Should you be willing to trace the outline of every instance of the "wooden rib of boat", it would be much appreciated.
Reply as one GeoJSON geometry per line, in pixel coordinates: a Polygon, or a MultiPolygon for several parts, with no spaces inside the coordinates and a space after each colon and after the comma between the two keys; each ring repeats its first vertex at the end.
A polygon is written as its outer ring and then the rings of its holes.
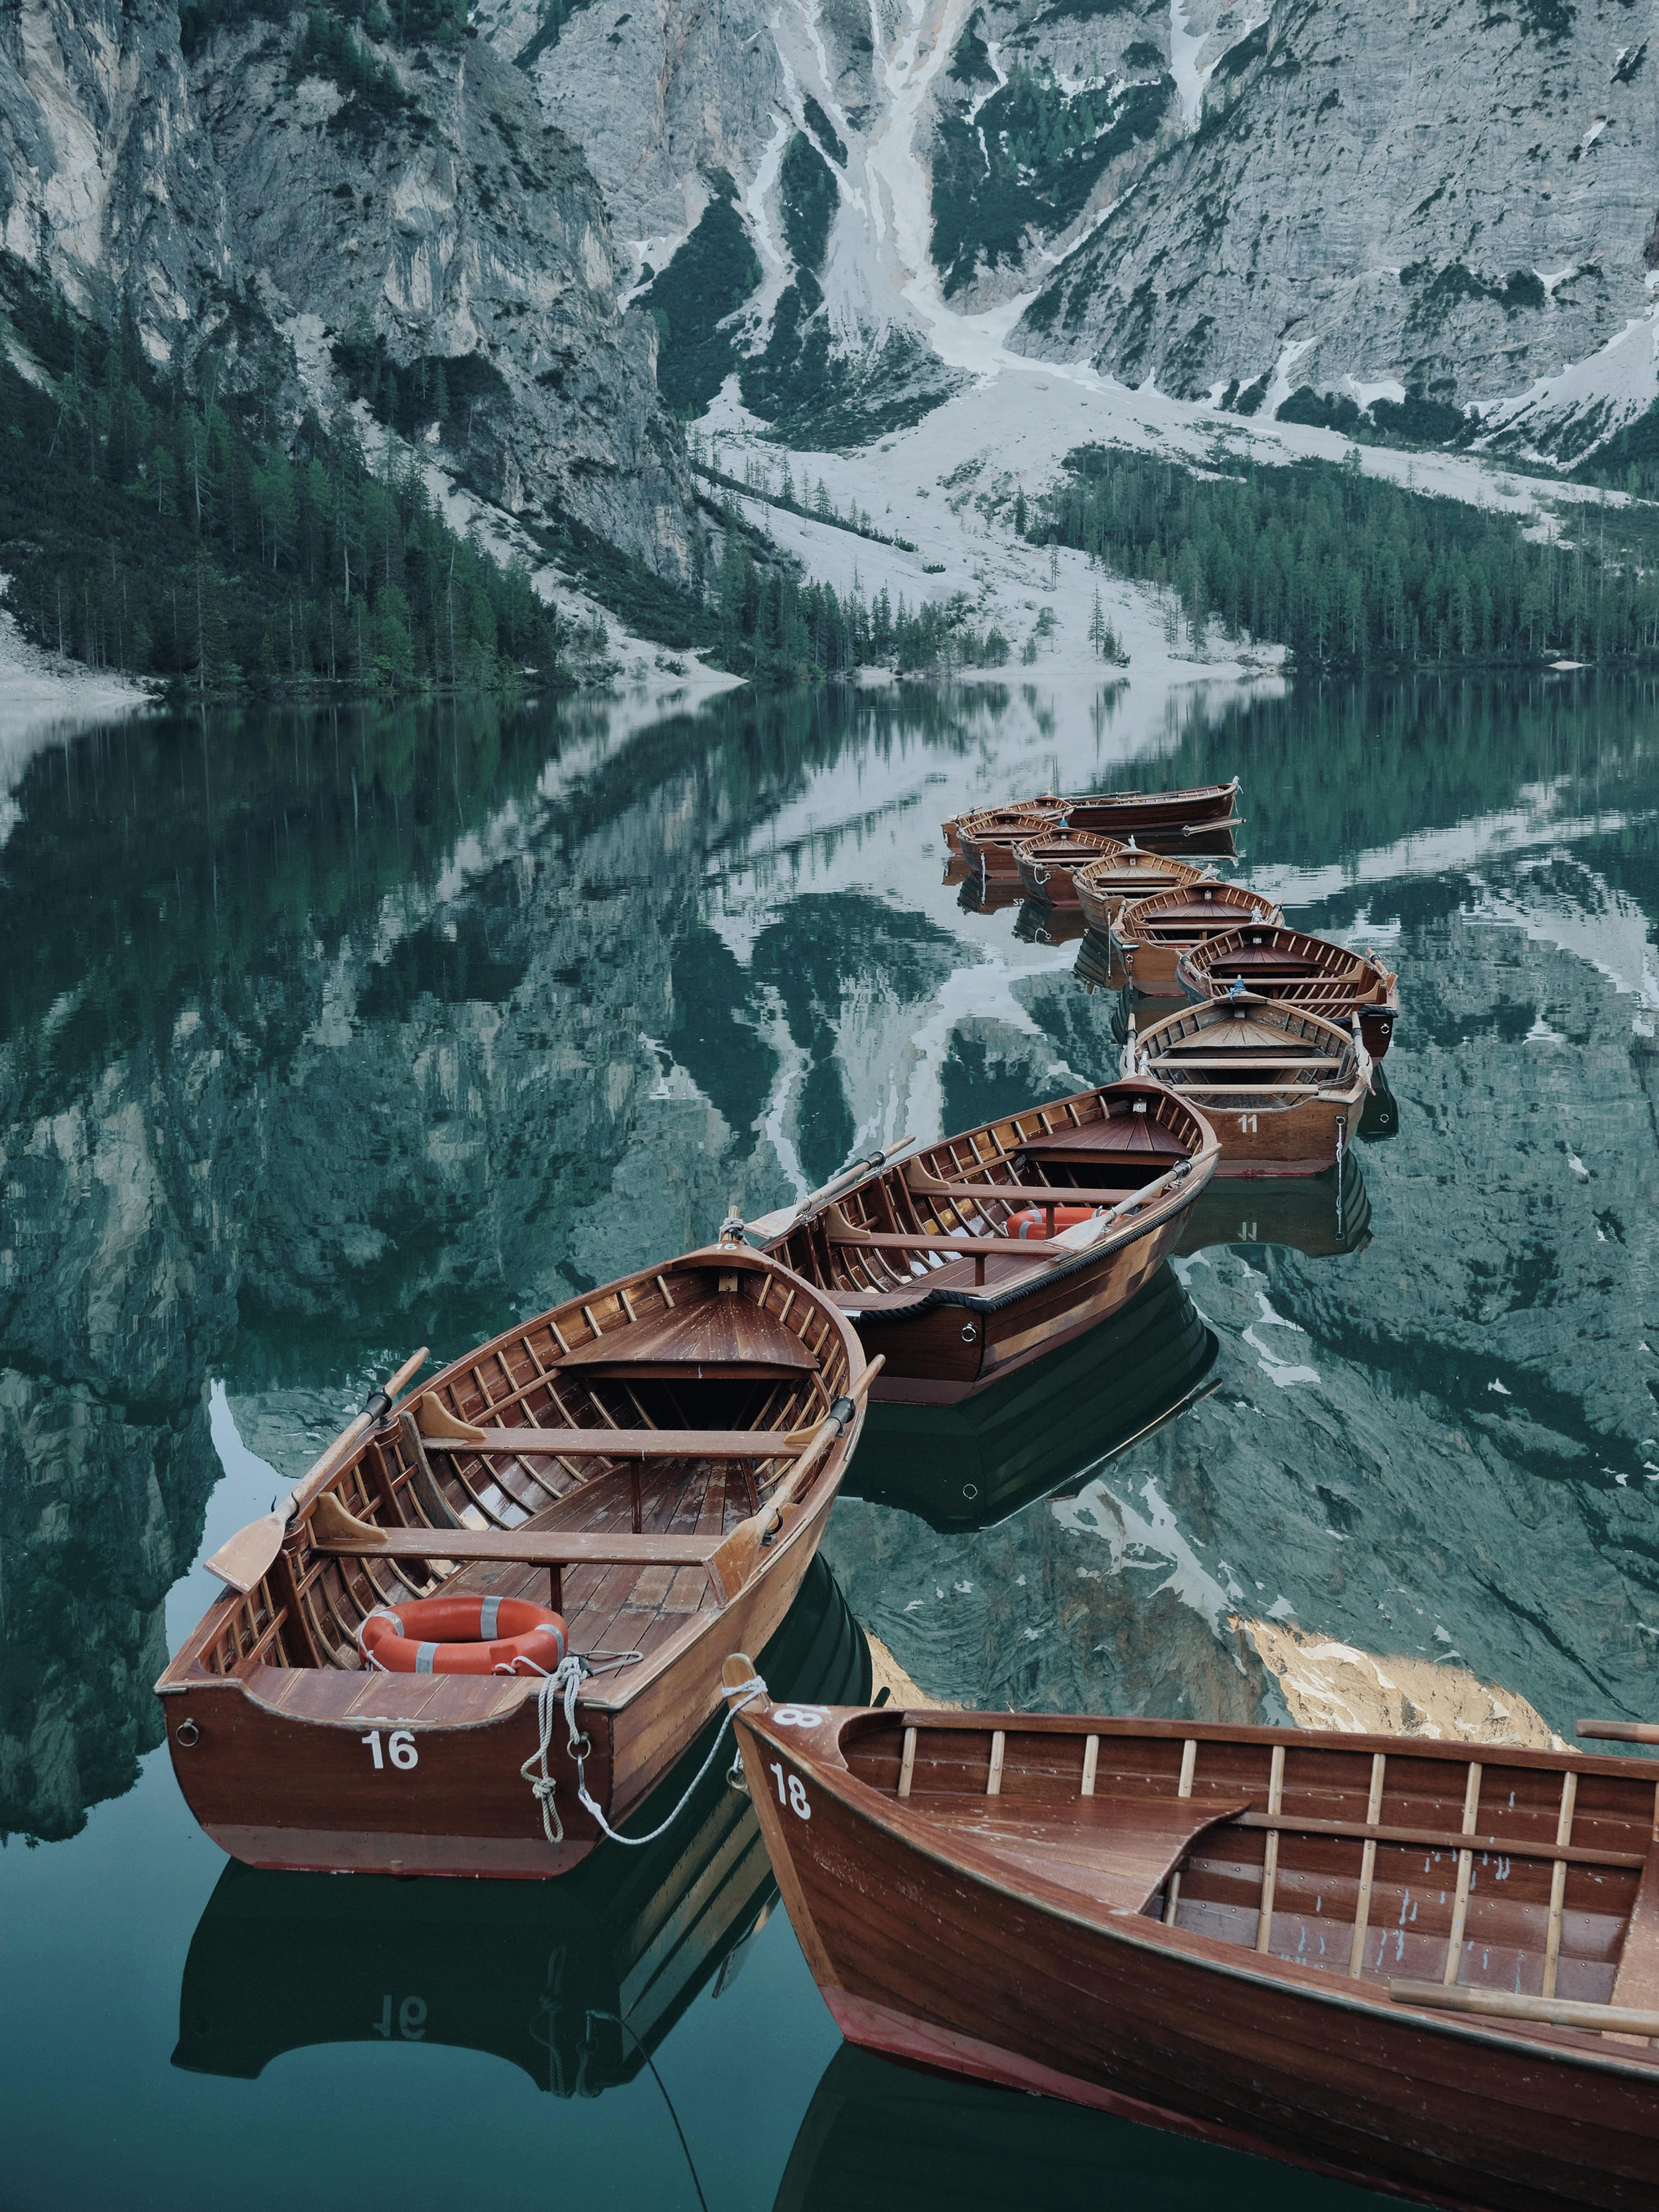
{"type": "Polygon", "coordinates": [[[1203,871],[1188,862],[1149,851],[1133,842],[1077,870],[1073,878],[1076,897],[1088,927],[1103,937],[1109,936],[1115,917],[1125,906],[1166,891],[1179,890],[1203,880],[1203,871]]]}
{"type": "Polygon", "coordinates": [[[1050,907],[1076,907],[1079,902],[1073,881],[1077,871],[1089,864],[1111,860],[1127,849],[1109,837],[1064,826],[1044,830],[1014,848],[1014,860],[1019,880],[1029,899],[1050,907]]]}
{"type": "Polygon", "coordinates": [[[1133,988],[1149,996],[1182,997],[1177,971],[1180,955],[1209,939],[1255,921],[1278,924],[1282,919],[1281,910],[1272,901],[1241,884],[1207,880],[1156,894],[1121,907],[1109,926],[1110,943],[1129,972],[1133,988]]]}
{"type": "MultiPolygon", "coordinates": [[[[228,1863],[191,1939],[180,1984],[175,2068],[251,2081],[287,2051],[333,2044],[419,2044],[478,2050],[520,2066],[541,2089],[558,2096],[594,2096],[635,2079],[702,1989],[735,1971],[743,1944],[777,1895],[751,1806],[726,1784],[730,1750],[696,1781],[718,1723],[711,1723],[641,1808],[637,1825],[648,1832],[696,1782],[690,1801],[665,1833],[639,1850],[598,1851],[556,1883],[488,1883],[273,1873],[228,1863]]],[[[869,1649],[820,1553],[760,1665],[779,1695],[864,1704],[872,1688],[869,1649]]]]}
{"type": "Polygon", "coordinates": [[[961,817],[956,825],[956,845],[969,871],[985,884],[1018,887],[1019,878],[1014,849],[1040,830],[1057,826],[1062,819],[1058,809],[1028,802],[961,817]]]}
{"type": "Polygon", "coordinates": [[[1374,1061],[1383,1056],[1391,1041],[1400,1007],[1397,976],[1371,953],[1362,954],[1328,940],[1282,925],[1248,925],[1189,948],[1177,961],[1177,980],[1188,1000],[1222,998],[1237,983],[1252,994],[1319,1013],[1345,1024],[1357,1011],[1364,1048],[1374,1061]]]}
{"type": "Polygon", "coordinates": [[[853,2043],[925,2066],[1069,2100],[1437,2203],[1527,2212],[1655,2212],[1659,2197],[1659,1813],[1652,1765],[1589,1754],[1190,1723],[910,1710],[852,1711],[754,1703],[737,1723],[750,1793],[801,1948],[842,2033],[853,2043]]]}
{"type": "Polygon", "coordinates": [[[527,1877],[563,1874],[595,1847],[600,1828],[582,1806],[562,1712],[545,1755],[555,1785],[549,1828],[524,1766],[541,1747],[534,1676],[366,1671],[357,1632],[372,1609],[434,1595],[530,1598],[564,1617],[570,1650],[596,1665],[579,1695],[586,1790],[613,1826],[633,1813],[720,1706],[720,1664],[745,1622],[757,1645],[777,1629],[810,1564],[859,1430],[871,1375],[857,1337],[833,1300],[747,1245],[723,1243],[649,1268],[514,1327],[456,1361],[318,1467],[296,1490],[270,1550],[239,1574],[240,1539],[216,1556],[230,1587],[186,1638],[157,1685],[179,1784],[201,1826],[233,1857],[271,1868],[527,1877]]]}
{"type": "Polygon", "coordinates": [[[1132,1297],[1179,1236],[1187,1212],[1215,1169],[1216,1139],[1201,1114],[1157,1084],[1130,1079],[1037,1107],[928,1146],[880,1170],[783,1226],[766,1249],[830,1295],[858,1330],[867,1355],[885,1360],[874,1395],[887,1402],[955,1404],[1096,1325],[1132,1297]]]}
{"type": "MultiPolygon", "coordinates": [[[[903,1509],[943,1531],[986,1528],[1085,1476],[1176,1417],[1213,1387],[1218,1345],[1167,1261],[1126,1307],[1073,1343],[1030,1364],[958,1407],[873,1406],[844,1493],[903,1509]]],[[[1208,1190],[1191,1212],[1207,1204],[1208,1190]]]]}
{"type": "Polygon", "coordinates": [[[1222,1149],[1218,1171],[1223,1176],[1316,1175],[1337,1164],[1355,1136],[1371,1078],[1369,1060],[1351,1034],[1322,1018],[1268,1000],[1238,996],[1187,1006],[1136,1034],[1133,1024],[1123,1051],[1123,1066],[1176,1089],[1211,1121],[1222,1149]]]}

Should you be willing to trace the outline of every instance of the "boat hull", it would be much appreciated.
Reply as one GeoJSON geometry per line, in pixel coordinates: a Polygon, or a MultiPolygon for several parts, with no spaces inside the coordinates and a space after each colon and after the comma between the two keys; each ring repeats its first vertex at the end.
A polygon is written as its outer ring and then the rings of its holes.
{"type": "Polygon", "coordinates": [[[850,1782],[843,1792],[780,1730],[745,1741],[745,1767],[753,1778],[780,1776],[752,1793],[801,1949],[843,2034],[859,2045],[918,2064],[1076,2101],[1440,2204],[1516,2212],[1653,2212],[1659,2204],[1659,2077],[1603,2051],[1557,2045],[1544,2064],[1536,2048],[1486,2027],[1400,2013],[1374,1992],[1124,1912],[1109,1917],[1038,1879],[1018,1890],[954,1852],[916,1846],[850,1782]]]}
{"type": "Polygon", "coordinates": [[[1364,1085],[1356,1084],[1352,1092],[1338,1097],[1321,1097],[1282,1106],[1270,1103],[1235,1109],[1206,1103],[1203,1109],[1215,1129],[1221,1148],[1216,1175],[1218,1180],[1314,1176],[1332,1170],[1354,1138],[1364,1098],[1364,1085]]]}
{"type": "MultiPolygon", "coordinates": [[[[251,1675],[200,1680],[163,1698],[173,1768],[193,1816],[218,1846],[246,1865],[276,1869],[541,1880],[570,1872],[604,1839],[580,1804],[562,1711],[556,1720],[548,1759],[564,1840],[550,1844],[522,1764],[538,1754],[536,1682],[264,1668],[251,1675]],[[406,1731],[416,1763],[404,1767],[391,1737],[406,1731]],[[328,1711],[294,1711],[282,1701],[303,1698],[328,1711]]],[[[720,1613],[708,1616],[675,1667],[611,1712],[583,1698],[578,1718],[592,1741],[586,1784],[614,1826],[637,1808],[692,1733],[721,1709],[720,1664],[736,1643],[755,1650],[777,1632],[815,1556],[830,1502],[828,1498],[791,1526],[767,1568],[720,1613]]],[[[625,1682],[625,1670],[599,1681],[625,1682]]]]}
{"type": "Polygon", "coordinates": [[[1140,1291],[1179,1239],[1189,1207],[1184,1206],[1140,1237],[1058,1279],[1049,1279],[999,1309],[988,1299],[940,1305],[913,1316],[848,1315],[870,1359],[881,1353],[887,1363],[870,1391],[874,1403],[944,1406],[958,1404],[998,1384],[1032,1362],[1073,1341],[1119,1310],[1140,1291]]]}

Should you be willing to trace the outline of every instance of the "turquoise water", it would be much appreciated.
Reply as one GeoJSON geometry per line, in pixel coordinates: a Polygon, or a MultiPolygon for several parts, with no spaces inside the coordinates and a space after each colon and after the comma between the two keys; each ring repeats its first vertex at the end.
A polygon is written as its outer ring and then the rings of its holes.
{"type": "Polygon", "coordinates": [[[1471,1736],[1659,1711],[1659,1359],[1653,1261],[1659,702],[1648,685],[1581,676],[1526,682],[1096,698],[1072,712],[1022,688],[725,704],[667,718],[623,701],[531,711],[247,718],[103,731],[38,757],[15,789],[0,858],[0,1979],[7,2205],[195,2203],[447,2205],[480,2189],[614,2205],[1097,2203],[1104,2175],[1127,2204],[1340,2198],[1336,2187],[1033,2100],[935,2083],[842,2052],[736,1808],[694,1808],[695,1833],[646,1877],[576,1891],[242,1879],[193,1827],[173,1787],[149,1686],[211,1587],[195,1563],[304,1467],[374,1376],[422,1342],[446,1357],[503,1323],[783,1200],[881,1139],[951,1130],[1112,1073],[1125,1009],[1074,974],[1080,948],[1029,911],[976,912],[945,876],[938,822],[968,801],[1046,784],[1155,787],[1243,775],[1244,872],[1302,924],[1373,945],[1401,969],[1406,1008],[1368,1133],[1335,1184],[1218,1189],[1148,1301],[1015,1390],[952,1416],[874,1419],[824,1547],[852,1613],[938,1698],[1245,1719],[1355,1718],[1392,1693],[1395,1723],[1471,1736]]]}

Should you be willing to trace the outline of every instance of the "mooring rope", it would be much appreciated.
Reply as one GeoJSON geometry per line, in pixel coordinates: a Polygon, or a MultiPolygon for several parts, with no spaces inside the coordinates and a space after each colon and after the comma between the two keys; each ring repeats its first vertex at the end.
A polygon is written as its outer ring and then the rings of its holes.
{"type": "Polygon", "coordinates": [[[556,1716],[562,1703],[568,1736],[567,1751],[576,1766],[578,1801],[592,1817],[605,1837],[620,1844],[636,1848],[657,1840],[673,1824],[710,1770],[734,1712],[768,1693],[764,1680],[756,1674],[739,1684],[722,1687],[727,1706],[707,1758],[667,1817],[646,1836],[629,1837],[613,1829],[585,1785],[585,1762],[592,1749],[591,1739],[576,1727],[576,1702],[585,1675],[609,1669],[594,1668],[574,1654],[543,1676],[538,1692],[538,1747],[520,1769],[541,1808],[545,1837],[550,1844],[562,1844],[565,1834],[556,1803],[556,1779],[547,1765],[556,1716]]]}

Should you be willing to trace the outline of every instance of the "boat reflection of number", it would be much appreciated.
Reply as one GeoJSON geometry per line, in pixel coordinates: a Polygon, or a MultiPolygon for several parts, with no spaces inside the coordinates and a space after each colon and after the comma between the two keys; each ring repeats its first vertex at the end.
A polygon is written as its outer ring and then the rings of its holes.
{"type": "MultiPolygon", "coordinates": [[[[212,1893],[190,1946],[182,1979],[176,2067],[251,2080],[284,2051],[327,2044],[408,2042],[478,2050],[512,2062],[555,2094],[592,2094],[632,2078],[699,1991],[717,1976],[729,1987],[747,1942],[776,1894],[749,1799],[727,1786],[720,1758],[665,1836],[636,1850],[603,1847],[556,1885],[281,1874],[230,1863],[212,1893]]],[[[869,1698],[869,1650],[823,1560],[817,1559],[761,1663],[781,1694],[825,1703],[869,1698]]],[[[718,1723],[709,1725],[642,1809],[646,1831],[671,1810],[707,1755],[718,1723]]]]}
{"type": "Polygon", "coordinates": [[[1183,1257],[1221,1245],[1260,1244],[1287,1247],[1314,1259],[1360,1252],[1371,1242],[1370,1199],[1355,1153],[1346,1155],[1340,1176],[1334,1168],[1316,1177],[1258,1179],[1242,1190],[1237,1179],[1213,1180],[1191,1211],[1175,1254],[1183,1257]]]}
{"type": "MultiPolygon", "coordinates": [[[[1120,1717],[912,1710],[842,1713],[750,1701],[737,1721],[748,1772],[777,1778],[754,1802],[803,1952],[836,2023],[850,2041],[920,2064],[1047,2094],[1438,2202],[1522,2212],[1654,2212],[1659,2187],[1659,1859],[1653,1765],[1639,1759],[1391,1736],[1120,1717]]],[[[749,1659],[734,1655],[728,1679],[747,1679],[749,1659]]]]}
{"type": "Polygon", "coordinates": [[[950,2212],[1013,2212],[1040,2205],[1044,2212],[1106,2212],[1114,2204],[1167,2212],[1225,2206],[1228,2212],[1379,2212],[1382,2201],[1370,2193],[1195,2139],[1150,2130],[1111,2114],[906,2065],[843,2042],[831,2058],[799,2129],[773,2212],[917,2212],[923,2207],[950,2208],[950,2212]]]}
{"type": "Polygon", "coordinates": [[[873,1406],[842,1488],[847,1493],[909,1510],[940,1530],[985,1528],[1054,1492],[1176,1416],[1211,1388],[1218,1344],[1171,1268],[1165,1263],[1127,1306],[1087,1334],[956,1408],[873,1406]]]}

